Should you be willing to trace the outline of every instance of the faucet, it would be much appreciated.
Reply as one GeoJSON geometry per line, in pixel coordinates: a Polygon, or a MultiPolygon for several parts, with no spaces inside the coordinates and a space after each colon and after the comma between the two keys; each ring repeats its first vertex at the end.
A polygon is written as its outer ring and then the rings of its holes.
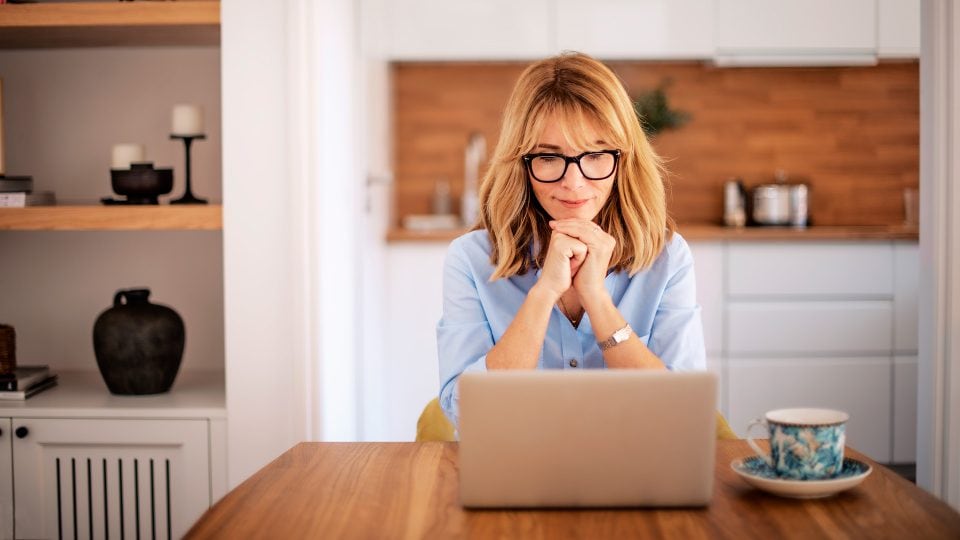
{"type": "Polygon", "coordinates": [[[466,226],[472,226],[478,218],[478,208],[479,204],[478,195],[479,172],[481,164],[486,159],[486,140],[480,132],[473,132],[469,136],[465,151],[464,183],[461,204],[461,218],[466,226]]]}

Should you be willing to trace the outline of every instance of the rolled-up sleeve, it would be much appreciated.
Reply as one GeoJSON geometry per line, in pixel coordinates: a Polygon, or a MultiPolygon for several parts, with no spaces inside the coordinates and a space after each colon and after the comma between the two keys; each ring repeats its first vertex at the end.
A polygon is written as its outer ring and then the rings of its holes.
{"type": "Polygon", "coordinates": [[[687,243],[678,234],[669,247],[667,264],[671,272],[656,312],[648,344],[649,349],[664,362],[668,369],[680,371],[687,370],[706,370],[706,357],[701,316],[701,309],[697,301],[694,268],[694,259],[687,243]]]}
{"type": "Polygon", "coordinates": [[[495,345],[489,322],[482,305],[475,274],[471,267],[469,259],[459,241],[454,241],[448,250],[443,273],[443,310],[441,318],[437,325],[437,338],[440,384],[439,402],[446,415],[456,427],[459,418],[458,409],[459,395],[457,380],[462,373],[469,371],[486,371],[486,353],[495,345]]]}

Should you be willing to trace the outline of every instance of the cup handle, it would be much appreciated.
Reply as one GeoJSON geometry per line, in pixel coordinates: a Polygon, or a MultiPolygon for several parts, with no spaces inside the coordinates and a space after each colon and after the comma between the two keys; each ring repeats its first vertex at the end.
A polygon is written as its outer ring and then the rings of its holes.
{"type": "Polygon", "coordinates": [[[758,456],[762,459],[772,468],[774,467],[771,459],[768,454],[761,449],[750,435],[750,432],[754,426],[763,426],[769,430],[768,424],[765,419],[758,418],[751,421],[748,426],[746,432],[748,443],[758,456]]]}

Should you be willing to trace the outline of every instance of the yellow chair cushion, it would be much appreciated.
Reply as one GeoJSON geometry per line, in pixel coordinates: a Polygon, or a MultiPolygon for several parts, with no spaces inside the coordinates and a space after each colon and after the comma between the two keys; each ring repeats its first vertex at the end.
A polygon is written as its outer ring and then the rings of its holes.
{"type": "MultiPolygon", "coordinates": [[[[453,426],[441,409],[438,399],[434,398],[426,405],[418,419],[416,437],[416,442],[431,441],[455,441],[453,426]]],[[[738,439],[737,435],[733,431],[721,413],[717,410],[716,417],[716,438],[722,440],[738,439]]]]}
{"type": "Polygon", "coordinates": [[[453,426],[442,410],[439,404],[438,398],[434,398],[424,408],[418,420],[417,425],[416,442],[431,441],[454,441],[455,439],[453,426]]]}

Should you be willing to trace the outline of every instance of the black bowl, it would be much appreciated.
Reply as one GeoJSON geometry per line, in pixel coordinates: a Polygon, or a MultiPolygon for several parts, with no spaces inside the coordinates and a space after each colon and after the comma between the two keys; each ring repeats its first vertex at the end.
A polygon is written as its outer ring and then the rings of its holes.
{"type": "Polygon", "coordinates": [[[157,196],[171,192],[173,184],[173,168],[154,169],[152,163],[133,163],[130,170],[120,169],[111,169],[111,183],[113,191],[118,194],[127,196],[130,203],[153,204],[158,204],[157,196]]]}

